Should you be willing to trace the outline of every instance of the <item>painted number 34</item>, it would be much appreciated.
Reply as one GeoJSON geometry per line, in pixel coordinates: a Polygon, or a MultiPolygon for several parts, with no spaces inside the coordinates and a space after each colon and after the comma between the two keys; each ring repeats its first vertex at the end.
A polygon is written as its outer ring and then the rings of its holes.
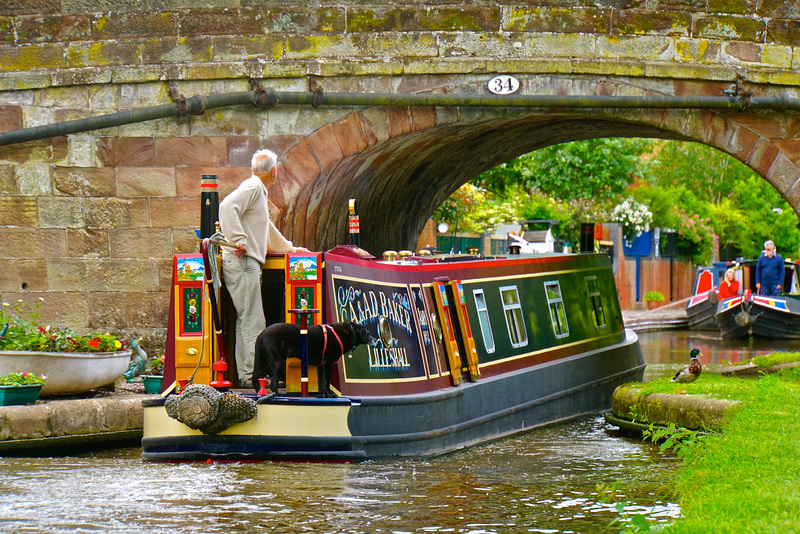
{"type": "Polygon", "coordinates": [[[491,79],[487,84],[487,88],[491,93],[501,95],[512,94],[518,90],[520,86],[519,80],[512,76],[508,75],[500,75],[491,79]]]}

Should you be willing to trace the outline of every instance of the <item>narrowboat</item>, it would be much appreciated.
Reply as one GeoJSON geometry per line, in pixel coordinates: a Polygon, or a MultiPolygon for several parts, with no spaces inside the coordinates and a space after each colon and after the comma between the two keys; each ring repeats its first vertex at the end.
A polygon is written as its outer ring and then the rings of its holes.
{"type": "MultiPolygon", "coordinates": [[[[612,391],[620,384],[641,379],[645,368],[636,333],[624,327],[610,262],[607,254],[511,254],[507,256],[408,256],[378,260],[355,245],[342,245],[327,252],[270,256],[264,266],[265,312],[268,318],[279,307],[287,322],[308,317],[309,323],[353,321],[368,327],[379,343],[362,345],[344,356],[334,368],[331,381],[338,398],[320,398],[314,391],[311,366],[305,375],[294,357],[287,361],[284,389],[274,396],[252,390],[222,393],[250,405],[248,419],[205,433],[170,416],[166,406],[174,394],[144,401],[143,459],[150,461],[266,460],[341,461],[440,455],[610,407],[612,391]],[[312,312],[296,317],[304,304],[312,312]]],[[[196,285],[203,264],[191,255],[175,259],[171,330],[174,334],[165,378],[210,384],[219,368],[219,355],[202,358],[209,348],[219,351],[203,287],[196,285]]]]}
{"type": "Polygon", "coordinates": [[[717,311],[719,281],[723,279],[725,271],[729,268],[729,262],[716,262],[709,266],[699,266],[697,270],[693,292],[687,303],[686,309],[689,329],[701,330],[716,330],[715,315],[717,311]]]}
{"type": "Polygon", "coordinates": [[[784,265],[784,280],[781,297],[757,295],[755,284],[755,273],[757,260],[738,261],[734,267],[735,278],[741,283],[742,295],[720,301],[717,306],[715,321],[723,338],[736,339],[744,339],[750,337],[758,337],[774,339],[800,339],[800,283],[797,263],[787,259],[784,265]]]}

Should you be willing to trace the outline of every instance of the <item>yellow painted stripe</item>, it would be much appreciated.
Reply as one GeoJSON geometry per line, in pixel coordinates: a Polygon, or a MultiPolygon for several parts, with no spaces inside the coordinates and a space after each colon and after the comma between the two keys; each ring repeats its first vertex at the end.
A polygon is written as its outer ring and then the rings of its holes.
{"type": "MultiPolygon", "coordinates": [[[[502,363],[554,351],[558,349],[570,347],[575,347],[587,344],[593,341],[605,339],[610,337],[623,335],[623,332],[613,332],[608,334],[561,345],[553,346],[542,349],[521,354],[499,360],[480,364],[480,368],[488,367],[502,363]]],[[[609,348],[607,346],[597,348],[609,348]]]]}
{"type": "Polygon", "coordinates": [[[588,268],[572,269],[556,271],[544,271],[540,273],[525,273],[503,276],[462,280],[462,285],[473,285],[480,282],[528,278],[532,278],[550,276],[555,276],[560,274],[585,272],[594,271],[604,271],[608,268],[598,267],[588,268]]]}
{"type": "MultiPolygon", "coordinates": [[[[347,423],[350,406],[318,405],[277,405],[263,404],[258,406],[258,416],[252,420],[234,425],[219,434],[224,435],[291,436],[330,436],[339,437],[351,435],[347,423]],[[297,424],[300,420],[304,424],[297,424]]],[[[203,435],[200,431],[192,429],[168,416],[163,406],[144,407],[143,437],[161,437],[203,435]]]]}

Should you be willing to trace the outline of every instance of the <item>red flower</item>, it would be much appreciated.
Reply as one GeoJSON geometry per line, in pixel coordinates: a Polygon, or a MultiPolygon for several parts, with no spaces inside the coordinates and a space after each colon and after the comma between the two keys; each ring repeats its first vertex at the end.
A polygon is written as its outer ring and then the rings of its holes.
{"type": "Polygon", "coordinates": [[[97,337],[87,342],[88,345],[94,348],[98,348],[99,347],[100,339],[101,338],[97,337]]]}

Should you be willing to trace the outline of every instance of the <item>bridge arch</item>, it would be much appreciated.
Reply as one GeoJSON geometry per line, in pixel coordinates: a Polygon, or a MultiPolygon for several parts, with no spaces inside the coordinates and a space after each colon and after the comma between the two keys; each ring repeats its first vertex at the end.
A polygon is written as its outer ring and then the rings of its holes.
{"type": "MultiPolygon", "coordinates": [[[[364,247],[376,254],[387,248],[411,248],[424,220],[452,191],[478,173],[519,154],[558,142],[597,136],[636,135],[695,140],[734,155],[771,183],[798,212],[799,117],[795,111],[603,110],[440,107],[280,107],[268,110],[234,107],[197,116],[163,119],[0,147],[0,295],[5,302],[45,300],[42,319],[81,328],[111,329],[132,336],[163,332],[168,317],[171,255],[197,251],[199,175],[218,174],[223,197],[246,175],[252,150],[269,145],[282,156],[281,187],[271,192],[278,224],[296,242],[319,250],[346,239],[345,199],[359,197],[364,247]]],[[[529,95],[718,95],[739,77],[755,95],[800,97],[800,8],[784,0],[677,1],[673,0],[551,0],[519,2],[344,0],[333,5],[281,0],[100,0],[13,0],[0,5],[0,133],[179,101],[182,95],[210,95],[249,90],[251,78],[280,91],[307,91],[312,76],[325,92],[485,94],[485,82],[498,73],[513,74],[524,82],[520,92],[529,95]]]]}
{"type": "MultiPolygon", "coordinates": [[[[347,241],[347,198],[358,198],[361,212],[362,246],[378,255],[384,249],[414,248],[423,226],[438,205],[463,184],[482,172],[519,155],[556,143],[600,137],[647,137],[701,142],[722,151],[745,163],[774,186],[800,214],[798,148],[779,136],[798,131],[800,125],[795,119],[770,111],[727,111],[680,109],[556,109],[407,107],[372,107],[352,112],[313,131],[283,153],[282,165],[286,179],[293,183],[275,203],[283,215],[281,225],[297,241],[322,249],[347,241]]],[[[720,94],[729,84],[702,81],[687,87],[665,82],[650,85],[646,94],[720,94]]],[[[581,80],[582,88],[592,94],[645,94],[644,89],[628,83],[599,78],[581,80]]],[[[569,82],[561,78],[550,77],[535,82],[541,94],[553,94],[569,82]]],[[[464,86],[441,88],[446,92],[463,92],[464,86]]]]}

